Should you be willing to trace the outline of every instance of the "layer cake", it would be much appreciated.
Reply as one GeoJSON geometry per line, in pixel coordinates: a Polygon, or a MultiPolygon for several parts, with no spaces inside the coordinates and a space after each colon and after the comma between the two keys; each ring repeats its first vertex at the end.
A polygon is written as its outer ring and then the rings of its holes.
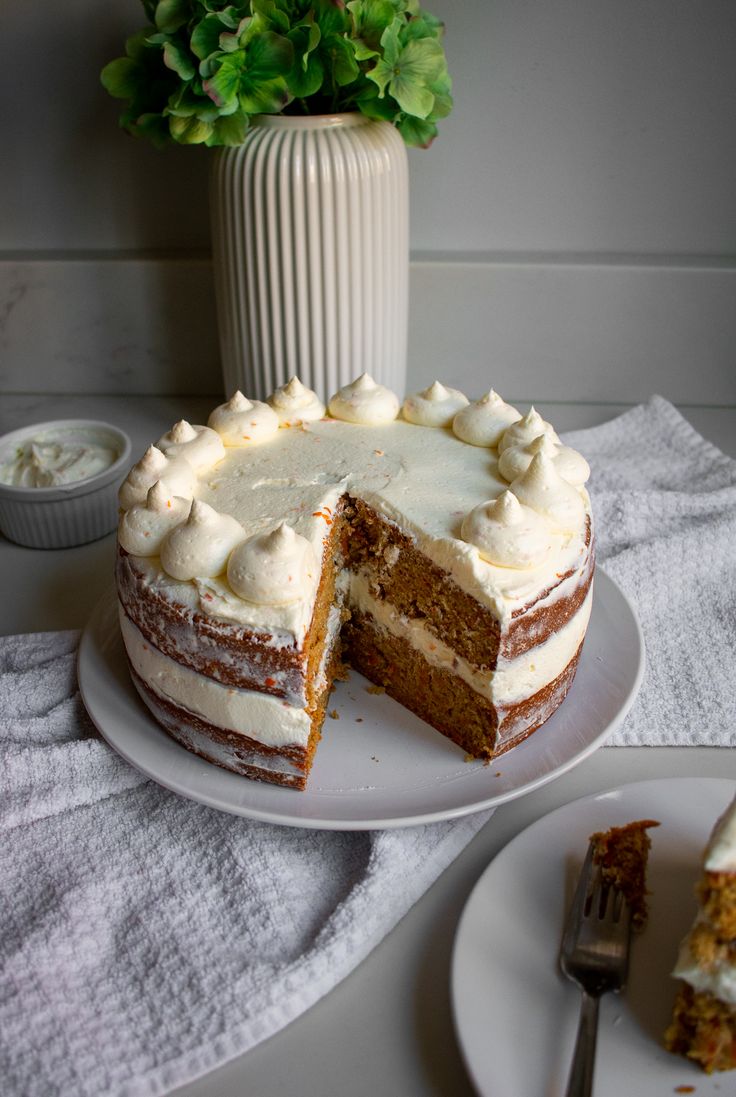
{"type": "Polygon", "coordinates": [[[216,764],[254,778],[303,789],[313,760],[334,679],[350,664],[475,758],[488,759],[513,747],[542,725],[564,699],[575,674],[591,609],[594,547],[586,464],[532,408],[524,416],[491,391],[476,401],[437,383],[403,401],[364,375],[323,404],[295,378],[262,404],[237,394],[214,410],[206,427],[179,422],[142,456],[122,486],[117,573],[121,628],[135,686],[157,720],[184,746],[216,764]]]}

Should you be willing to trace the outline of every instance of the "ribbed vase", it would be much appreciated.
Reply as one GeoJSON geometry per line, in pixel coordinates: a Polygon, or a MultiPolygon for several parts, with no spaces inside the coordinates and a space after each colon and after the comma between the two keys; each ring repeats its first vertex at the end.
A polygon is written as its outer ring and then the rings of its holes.
{"type": "Polygon", "coordinates": [[[295,374],[324,399],[364,371],[402,395],[405,385],[408,296],[408,167],[404,143],[394,126],[354,113],[308,117],[262,116],[255,120],[243,145],[216,151],[211,177],[213,255],[224,388],[229,396],[237,389],[260,400],[295,374]]]}

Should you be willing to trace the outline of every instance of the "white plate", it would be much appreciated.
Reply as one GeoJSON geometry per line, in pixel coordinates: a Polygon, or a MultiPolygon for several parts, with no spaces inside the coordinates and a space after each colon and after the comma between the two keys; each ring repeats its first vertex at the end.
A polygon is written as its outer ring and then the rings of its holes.
{"type": "Polygon", "coordinates": [[[341,830],[378,829],[419,824],[466,815],[514,798],[563,774],[595,750],[631,708],[643,671],[643,642],[636,616],[617,585],[598,569],[590,624],[576,678],[564,704],[537,733],[489,766],[477,761],[466,762],[460,749],[387,696],[367,693],[367,681],[353,671],[348,681],[337,686],[330,704],[340,713],[337,722],[327,718],[306,792],[250,781],[204,761],[175,743],[153,720],[130,681],[118,625],[115,594],[111,591],[97,607],[82,637],[78,666],[81,695],[92,719],[111,746],[136,767],[172,791],[222,810],[278,824],[341,830]]]}
{"type": "Polygon", "coordinates": [[[715,820],[736,793],[736,782],[724,779],[686,778],[644,781],[572,802],[540,819],[512,840],[489,865],[471,894],[458,927],[452,962],[452,993],[455,1022],[466,1064],[481,1097],[558,1097],[564,1092],[577,1028],[580,994],[558,971],[557,956],[565,913],[591,832],[642,818],[655,818],[662,825],[650,831],[652,846],[649,861],[650,917],[645,931],[634,939],[628,988],[623,996],[607,995],[602,999],[594,1089],[595,1097],[664,1097],[680,1086],[693,1085],[698,1095],[733,1093],[736,1079],[723,1073],[709,1077],[688,1061],[664,1050],[661,1037],[668,1023],[677,984],[670,976],[680,942],[695,915],[694,885],[699,875],[703,848],[715,820]]]}

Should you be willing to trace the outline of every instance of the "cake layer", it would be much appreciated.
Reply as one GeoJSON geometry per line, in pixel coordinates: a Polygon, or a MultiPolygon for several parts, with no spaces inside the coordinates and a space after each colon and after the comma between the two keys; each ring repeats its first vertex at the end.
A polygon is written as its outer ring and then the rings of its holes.
{"type": "Polygon", "coordinates": [[[495,705],[504,708],[532,697],[564,671],[579,649],[584,638],[592,606],[592,588],[585,599],[559,631],[550,633],[546,639],[513,658],[498,659],[493,670],[473,665],[438,638],[436,631],[428,626],[426,617],[410,618],[401,613],[387,600],[375,598],[371,592],[377,585],[364,572],[350,577],[349,603],[353,611],[373,618],[375,628],[382,629],[403,640],[418,651],[430,665],[441,667],[458,676],[478,694],[495,705]]]}
{"type": "Polygon", "coordinates": [[[373,682],[384,687],[389,695],[455,742],[473,757],[488,758],[514,747],[544,723],[564,699],[572,683],[580,656],[580,646],[559,675],[534,694],[515,704],[500,708],[479,694],[448,666],[430,664],[406,638],[395,635],[378,625],[370,615],[354,612],[345,629],[345,649],[348,662],[373,682]]]}
{"type": "Polygon", "coordinates": [[[588,594],[595,565],[590,523],[586,523],[575,564],[547,577],[543,586],[501,620],[492,610],[457,585],[456,579],[426,556],[408,535],[384,519],[362,500],[350,498],[345,507],[351,533],[343,551],[353,572],[368,571],[381,597],[392,604],[398,613],[410,618],[419,618],[459,656],[476,666],[494,668],[499,657],[512,659],[566,624],[575,614],[588,594]]]}
{"type": "Polygon", "coordinates": [[[678,991],[673,1010],[673,1019],[665,1034],[665,1045],[672,1053],[683,1055],[695,1062],[707,1073],[736,1069],[736,1008],[708,993],[696,991],[686,983],[678,991]]]}

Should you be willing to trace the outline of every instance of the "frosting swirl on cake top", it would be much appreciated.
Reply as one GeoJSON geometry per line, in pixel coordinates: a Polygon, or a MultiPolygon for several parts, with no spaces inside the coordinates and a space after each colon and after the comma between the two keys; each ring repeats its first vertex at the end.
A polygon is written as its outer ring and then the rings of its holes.
{"type": "Polygon", "coordinates": [[[162,568],[175,579],[186,580],[216,577],[225,571],[230,554],[235,546],[245,538],[245,531],[239,522],[230,515],[220,513],[203,501],[195,499],[192,503],[187,520],[176,526],[165,536],[161,545],[160,553],[162,568]]]}
{"type": "MultiPolygon", "coordinates": [[[[214,412],[206,429],[180,422],[161,440],[168,453],[151,446],[121,489],[121,506],[130,513],[120,522],[120,543],[125,550],[144,559],[152,582],[175,586],[175,598],[196,612],[285,635],[303,636],[309,626],[321,561],[333,520],[346,496],[357,497],[413,540],[418,549],[503,622],[543,591],[552,591],[589,556],[588,494],[560,473],[559,457],[584,459],[560,444],[535,411],[523,419],[493,391],[474,404],[465,404],[453,417],[453,429],[425,429],[396,417],[400,402],[388,389],[364,375],[332,397],[329,416],[304,421],[292,416],[279,429],[277,412],[266,403],[248,401],[240,392],[214,412]],[[258,445],[238,441],[238,429],[262,415],[263,434],[258,445]],[[520,429],[499,459],[489,452],[490,437],[520,429]],[[202,456],[215,428],[225,449],[210,447],[211,464],[200,461],[194,471],[185,454],[202,456]],[[263,565],[260,588],[243,563],[257,556],[263,565]],[[468,444],[456,432],[467,413],[468,444]],[[273,579],[289,562],[284,589],[273,579]],[[527,443],[523,434],[541,423],[543,428],[527,443]],[[158,479],[164,482],[146,499],[158,479]]],[[[315,407],[309,390],[294,378],[281,390],[306,407],[315,407]]],[[[442,406],[451,390],[437,382],[419,397],[442,406]]]]}
{"type": "Polygon", "coordinates": [[[222,440],[216,431],[206,426],[193,426],[185,420],[180,420],[156,442],[156,447],[169,457],[184,457],[195,470],[212,465],[224,456],[225,448],[222,440]]]}
{"type": "Polygon", "coordinates": [[[576,489],[560,476],[555,467],[553,461],[542,453],[538,453],[533,458],[527,470],[511,483],[510,489],[520,501],[539,513],[546,516],[562,531],[574,531],[579,529],[585,518],[585,508],[582,496],[576,489]]]}
{"type": "Polygon", "coordinates": [[[296,424],[320,419],[326,414],[326,408],[315,392],[304,385],[296,375],[284,385],[276,389],[272,394],[267,397],[267,403],[276,413],[281,424],[296,424]]]}
{"type": "Polygon", "coordinates": [[[173,495],[168,486],[163,480],[158,480],[148,491],[145,503],[137,503],[121,515],[118,531],[118,540],[122,547],[131,554],[145,557],[158,555],[165,535],[173,528],[185,520],[191,507],[191,500],[173,495]]]}
{"type": "Polygon", "coordinates": [[[376,425],[392,421],[397,417],[399,410],[399,400],[395,393],[384,386],[376,383],[370,375],[363,373],[353,382],[343,387],[331,397],[328,405],[329,415],[344,421],[366,425],[376,425]]]}
{"type": "Polygon", "coordinates": [[[311,543],[283,521],[273,530],[255,535],[238,545],[231,554],[227,567],[228,582],[235,593],[246,601],[261,605],[284,605],[304,599],[314,588],[319,569],[317,559],[311,543]]]}
{"type": "Polygon", "coordinates": [[[551,525],[545,518],[520,502],[512,492],[507,490],[494,500],[490,500],[473,509],[463,521],[461,531],[463,538],[477,548],[482,558],[490,563],[503,567],[522,569],[533,567],[542,563],[552,550],[554,535],[551,525]]]}
{"type": "Polygon", "coordinates": [[[500,439],[509,426],[519,420],[521,416],[517,409],[508,404],[491,388],[485,395],[458,411],[453,420],[452,427],[456,436],[466,443],[481,447],[495,447],[500,439]]]}
{"type": "Polygon", "coordinates": [[[468,398],[459,390],[446,387],[436,380],[431,386],[415,394],[406,397],[402,406],[401,411],[404,419],[418,425],[436,427],[446,427],[451,425],[457,411],[468,404],[468,398]]]}
{"type": "Polygon", "coordinates": [[[239,390],[226,403],[215,408],[209,417],[208,425],[218,433],[226,446],[247,446],[263,442],[275,434],[279,426],[279,419],[276,413],[267,403],[259,401],[250,401],[239,390]]]}
{"type": "Polygon", "coordinates": [[[118,492],[119,505],[124,509],[128,509],[136,503],[144,503],[150,488],[160,479],[165,478],[169,491],[180,497],[192,499],[196,478],[195,471],[185,458],[174,456],[169,457],[154,445],[148,447],[142,458],[132,467],[118,492]]]}
{"type": "Polygon", "coordinates": [[[534,407],[531,407],[528,413],[506,429],[498,442],[498,450],[500,455],[506,448],[513,446],[523,446],[529,444],[539,436],[544,434],[548,436],[552,442],[559,443],[559,439],[552,426],[541,417],[534,407]]]}

